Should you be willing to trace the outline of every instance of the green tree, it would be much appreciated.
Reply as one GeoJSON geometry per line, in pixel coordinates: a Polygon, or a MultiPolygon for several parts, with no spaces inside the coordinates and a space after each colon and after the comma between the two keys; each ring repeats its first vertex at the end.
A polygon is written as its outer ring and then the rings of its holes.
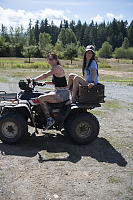
{"type": "Polygon", "coordinates": [[[104,21],[103,23],[102,23],[98,25],[97,34],[97,49],[101,48],[101,47],[105,40],[106,42],[107,38],[107,31],[106,26],[104,21]]]}
{"type": "Polygon", "coordinates": [[[64,58],[64,49],[61,42],[59,41],[57,42],[56,43],[54,47],[54,50],[57,55],[60,59],[64,58]]]}
{"type": "Polygon", "coordinates": [[[36,45],[36,41],[34,31],[34,29],[31,29],[27,38],[27,45],[34,45],[32,46],[36,45]]]}
{"type": "Polygon", "coordinates": [[[97,46],[97,25],[98,24],[94,25],[94,22],[92,21],[89,27],[90,29],[89,34],[89,38],[90,44],[92,44],[96,46],[97,46]]]}
{"type": "Polygon", "coordinates": [[[80,46],[79,48],[78,46],[78,56],[81,57],[82,57],[85,51],[85,47],[84,46],[80,46]]]}
{"type": "Polygon", "coordinates": [[[43,56],[43,57],[47,57],[47,56],[53,49],[53,47],[51,43],[51,38],[50,34],[46,33],[40,33],[39,38],[39,48],[43,56]]]}
{"type": "Polygon", "coordinates": [[[53,52],[53,45],[52,44],[48,44],[45,48],[46,49],[41,50],[41,52],[43,56],[43,57],[47,58],[49,53],[53,52]]]}
{"type": "Polygon", "coordinates": [[[78,41],[81,41],[81,34],[82,24],[80,20],[78,20],[77,25],[75,27],[75,34],[78,41]]]}
{"type": "Polygon", "coordinates": [[[129,44],[132,48],[133,46],[133,20],[132,20],[129,27],[128,28],[128,34],[129,44]]]}
{"type": "Polygon", "coordinates": [[[51,36],[51,41],[52,45],[56,45],[54,44],[58,41],[57,40],[59,33],[59,28],[54,25],[53,21],[52,20],[51,25],[49,28],[49,33],[51,36]]]}
{"type": "Polygon", "coordinates": [[[69,25],[73,32],[75,33],[75,21],[72,20],[70,23],[70,25],[69,25]]]}
{"type": "Polygon", "coordinates": [[[34,58],[34,56],[37,51],[37,46],[29,45],[31,46],[27,46],[23,47],[22,53],[24,57],[29,58],[29,62],[30,64],[30,60],[33,56],[34,58]]]}
{"type": "Polygon", "coordinates": [[[99,49],[98,53],[100,57],[107,58],[111,58],[112,54],[112,46],[108,43],[110,42],[105,41],[107,42],[104,42],[101,49],[99,49]]]}
{"type": "Polygon", "coordinates": [[[63,26],[65,29],[68,28],[68,21],[66,20],[64,20],[64,22],[63,26]]]}
{"type": "Polygon", "coordinates": [[[76,44],[70,43],[72,44],[68,44],[66,47],[65,52],[64,50],[64,55],[66,58],[71,60],[71,65],[72,63],[72,61],[75,56],[76,58],[78,54],[77,47],[74,45],[76,44]]]}
{"type": "Polygon", "coordinates": [[[83,40],[83,45],[86,47],[89,43],[90,45],[89,36],[90,30],[88,26],[85,28],[83,40]]]}
{"type": "Polygon", "coordinates": [[[62,44],[64,48],[67,44],[75,43],[74,44],[78,43],[77,42],[77,41],[76,37],[74,33],[70,28],[65,28],[67,29],[62,28],[60,33],[58,37],[58,42],[59,40],[62,44]]]}
{"type": "Polygon", "coordinates": [[[5,42],[5,38],[2,36],[0,36],[0,55],[1,57],[5,56],[9,56],[7,54],[7,43],[5,42]]]}
{"type": "Polygon", "coordinates": [[[50,34],[46,33],[40,33],[39,38],[39,47],[41,50],[46,48],[47,45],[51,43],[51,38],[50,34]]]}
{"type": "Polygon", "coordinates": [[[125,37],[123,43],[122,44],[122,48],[127,49],[129,46],[129,41],[127,37],[125,37]]]}
{"type": "Polygon", "coordinates": [[[40,27],[40,33],[44,33],[45,31],[45,24],[44,20],[41,20],[40,27]]]}
{"type": "Polygon", "coordinates": [[[36,44],[38,44],[39,40],[40,29],[39,28],[39,21],[37,20],[35,24],[34,35],[35,33],[36,44]]]}

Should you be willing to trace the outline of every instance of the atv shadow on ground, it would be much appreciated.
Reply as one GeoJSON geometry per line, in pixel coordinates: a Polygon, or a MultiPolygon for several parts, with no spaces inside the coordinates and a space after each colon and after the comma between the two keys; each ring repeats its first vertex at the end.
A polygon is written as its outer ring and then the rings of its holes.
{"type": "Polygon", "coordinates": [[[82,157],[90,157],[95,159],[99,162],[103,162],[110,163],[114,164],[115,163],[120,166],[124,167],[128,164],[124,158],[106,139],[102,137],[98,137],[95,141],[90,144],[86,145],[77,145],[73,143],[72,142],[68,136],[64,134],[49,134],[47,133],[43,136],[39,136],[31,137],[27,138],[20,143],[21,144],[13,145],[8,145],[0,143],[0,150],[2,155],[4,156],[9,155],[22,156],[29,157],[33,157],[38,155],[38,161],[41,163],[51,161],[68,161],[74,163],[76,163],[82,159],[82,157]],[[45,150],[50,153],[59,153],[67,153],[68,155],[67,157],[61,158],[55,157],[57,158],[45,158],[45,154],[44,152],[42,157],[41,153],[44,149],[45,150]]]}

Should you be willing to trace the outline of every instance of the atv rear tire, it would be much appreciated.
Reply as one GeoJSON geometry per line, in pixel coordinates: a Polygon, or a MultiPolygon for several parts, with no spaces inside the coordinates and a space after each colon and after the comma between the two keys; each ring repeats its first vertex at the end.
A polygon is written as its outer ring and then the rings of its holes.
{"type": "Polygon", "coordinates": [[[14,113],[11,112],[1,116],[0,119],[0,140],[4,143],[8,144],[12,144],[16,143],[24,136],[25,136],[28,131],[28,127],[26,122],[24,118],[21,115],[14,113]]]}
{"type": "Polygon", "coordinates": [[[87,144],[91,142],[98,136],[99,132],[99,123],[96,117],[92,114],[88,112],[84,113],[77,114],[79,113],[77,113],[71,116],[71,118],[67,121],[66,128],[67,132],[69,133],[73,140],[75,142],[79,144],[87,144]]]}

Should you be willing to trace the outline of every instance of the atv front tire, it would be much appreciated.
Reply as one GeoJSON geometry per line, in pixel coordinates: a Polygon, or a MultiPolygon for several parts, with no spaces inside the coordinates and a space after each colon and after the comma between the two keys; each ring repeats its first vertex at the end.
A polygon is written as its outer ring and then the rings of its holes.
{"type": "Polygon", "coordinates": [[[26,122],[24,118],[20,114],[14,113],[11,112],[1,116],[0,119],[0,140],[4,143],[8,144],[12,144],[16,143],[21,140],[21,139],[28,131],[28,127],[26,122]]]}

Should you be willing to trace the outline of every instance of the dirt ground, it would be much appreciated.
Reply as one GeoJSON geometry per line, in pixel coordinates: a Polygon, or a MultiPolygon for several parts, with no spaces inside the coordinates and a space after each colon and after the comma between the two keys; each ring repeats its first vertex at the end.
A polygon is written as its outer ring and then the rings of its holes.
{"type": "MultiPolygon", "coordinates": [[[[62,200],[133,200],[133,103],[117,102],[110,101],[102,105],[102,107],[94,110],[93,112],[98,119],[101,125],[99,136],[95,141],[90,144],[81,146],[73,143],[67,135],[59,132],[53,131],[48,131],[44,134],[27,138],[17,145],[7,145],[0,143],[0,200],[53,200],[57,199],[62,200]]],[[[30,132],[34,131],[31,128],[30,132]]]]}

